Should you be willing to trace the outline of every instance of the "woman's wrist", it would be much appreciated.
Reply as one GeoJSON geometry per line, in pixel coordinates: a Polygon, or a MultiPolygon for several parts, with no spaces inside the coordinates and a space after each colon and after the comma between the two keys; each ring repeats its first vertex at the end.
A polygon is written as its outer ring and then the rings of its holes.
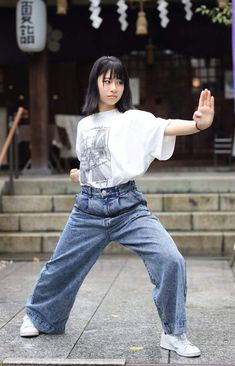
{"type": "Polygon", "coordinates": [[[198,122],[194,120],[196,129],[199,131],[203,131],[203,129],[199,128],[197,123],[198,122]]]}

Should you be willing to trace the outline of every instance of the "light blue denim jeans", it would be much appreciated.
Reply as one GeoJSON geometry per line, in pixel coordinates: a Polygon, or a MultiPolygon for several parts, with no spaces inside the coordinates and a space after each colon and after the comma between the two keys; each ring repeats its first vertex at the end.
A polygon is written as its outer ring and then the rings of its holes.
{"type": "Polygon", "coordinates": [[[134,251],[142,258],[154,287],[153,292],[153,299],[158,311],[164,331],[169,334],[180,334],[186,332],[186,316],[185,312],[186,280],[185,262],[178,250],[173,240],[155,216],[148,210],[147,205],[142,193],[138,191],[134,180],[116,187],[101,189],[83,186],[81,192],[76,197],[75,204],[51,258],[43,267],[32,294],[27,303],[27,313],[38,330],[44,333],[64,333],[66,324],[77,293],[85,277],[98,258],[110,241],[116,241],[134,251]]]}

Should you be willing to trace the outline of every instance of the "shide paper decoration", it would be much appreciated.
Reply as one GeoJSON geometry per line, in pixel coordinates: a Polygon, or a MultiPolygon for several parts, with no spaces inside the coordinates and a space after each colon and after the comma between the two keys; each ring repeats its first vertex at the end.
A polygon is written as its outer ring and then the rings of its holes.
{"type": "Polygon", "coordinates": [[[182,2],[184,5],[185,12],[186,14],[185,16],[186,20],[190,21],[193,15],[191,8],[192,8],[192,4],[191,0],[182,0],[182,2]]]}
{"type": "MultiPolygon", "coordinates": [[[[44,0],[19,0],[17,4],[17,40],[19,48],[26,52],[38,52],[45,48],[46,40],[46,6],[44,0]]],[[[90,18],[92,22],[92,26],[96,29],[98,29],[103,21],[103,20],[100,16],[101,8],[100,6],[101,0],[89,0],[90,4],[89,9],[91,13],[90,18]]],[[[119,20],[122,31],[126,31],[128,26],[127,17],[127,11],[128,7],[125,0],[117,0],[117,12],[119,15],[118,21],[119,20]]],[[[160,23],[163,28],[167,27],[168,23],[169,23],[168,10],[169,1],[165,0],[157,0],[157,8],[159,12],[160,23]]],[[[147,25],[146,13],[143,10],[143,1],[149,1],[147,0],[139,0],[141,10],[138,13],[136,34],[148,34],[147,25]]],[[[181,0],[185,10],[185,17],[189,22],[192,17],[192,0],[181,0]]],[[[57,14],[66,14],[68,5],[67,0],[57,0],[57,14]]],[[[216,0],[219,2],[225,2],[228,0],[216,0]]]]}
{"type": "Polygon", "coordinates": [[[98,29],[100,26],[103,20],[99,15],[101,11],[101,7],[99,6],[100,4],[100,0],[89,0],[91,5],[90,5],[89,9],[91,13],[90,19],[92,20],[92,26],[96,29],[98,29]]]}
{"type": "Polygon", "coordinates": [[[127,16],[126,11],[128,8],[128,7],[125,2],[125,0],[119,0],[117,3],[118,8],[117,11],[120,15],[118,19],[121,25],[121,30],[124,31],[127,29],[128,25],[127,21],[126,20],[127,16]]]}
{"type": "MultiPolygon", "coordinates": [[[[169,21],[168,14],[168,8],[167,10],[168,5],[168,1],[164,0],[158,0],[157,3],[157,8],[159,12],[159,16],[161,20],[160,25],[164,28],[168,25],[169,21]]],[[[185,16],[186,20],[190,21],[192,17],[193,14],[191,8],[192,8],[192,4],[191,0],[181,0],[184,6],[185,12],[185,16]]]]}
{"type": "Polygon", "coordinates": [[[166,27],[169,22],[167,6],[168,6],[168,2],[164,0],[158,0],[157,3],[157,8],[159,12],[159,16],[161,21],[160,22],[161,26],[164,28],[166,27]]]}

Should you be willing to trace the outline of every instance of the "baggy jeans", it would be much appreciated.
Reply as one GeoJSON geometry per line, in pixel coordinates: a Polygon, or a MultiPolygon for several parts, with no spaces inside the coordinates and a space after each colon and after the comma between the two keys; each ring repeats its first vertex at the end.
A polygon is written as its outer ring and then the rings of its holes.
{"type": "Polygon", "coordinates": [[[66,323],[75,300],[76,295],[85,277],[98,258],[110,241],[116,241],[137,253],[143,260],[154,288],[152,295],[160,317],[163,329],[167,334],[181,334],[186,332],[185,300],[186,296],[186,275],[185,262],[173,240],[155,216],[148,210],[147,205],[142,193],[138,191],[134,181],[129,182],[118,186],[102,189],[83,186],[81,192],[76,197],[74,206],[51,258],[43,267],[32,294],[27,303],[26,311],[36,328],[42,333],[64,333],[66,323]]]}

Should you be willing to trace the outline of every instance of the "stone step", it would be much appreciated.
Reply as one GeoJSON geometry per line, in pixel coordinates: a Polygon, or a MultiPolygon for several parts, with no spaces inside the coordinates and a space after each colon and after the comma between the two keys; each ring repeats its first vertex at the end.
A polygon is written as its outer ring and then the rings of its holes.
{"type": "MultiPolygon", "coordinates": [[[[232,173],[200,172],[195,171],[195,172],[186,173],[182,172],[145,174],[147,175],[136,179],[137,185],[142,192],[147,193],[185,193],[189,192],[214,193],[222,192],[226,193],[231,192],[235,192],[235,181],[233,171],[232,173]]],[[[20,195],[27,195],[31,194],[42,195],[67,194],[76,194],[80,189],[80,185],[71,182],[68,176],[60,175],[55,177],[54,176],[48,177],[21,177],[14,182],[14,186],[15,194],[20,195]]],[[[3,192],[9,192],[9,184],[7,181],[3,192]]]]}
{"type": "MultiPolygon", "coordinates": [[[[154,214],[159,218],[163,225],[167,230],[186,231],[218,231],[222,230],[227,231],[235,231],[235,212],[194,212],[190,213],[186,212],[173,212],[175,213],[167,212],[155,212],[154,214]]],[[[0,231],[12,232],[15,231],[25,232],[50,231],[62,231],[63,228],[69,216],[68,212],[60,212],[56,213],[8,213],[0,214],[0,231]]]]}
{"type": "MultiPolygon", "coordinates": [[[[181,232],[169,231],[183,255],[210,256],[230,256],[233,251],[233,247],[235,240],[235,232],[214,231],[208,232],[201,231],[195,232],[181,232]]],[[[15,253],[13,254],[22,253],[35,255],[45,253],[51,254],[60,236],[60,232],[47,233],[43,232],[14,233],[4,232],[0,232],[0,253],[15,253]]],[[[117,243],[111,242],[105,250],[105,253],[124,253],[128,252],[128,249],[117,243]]]]}
{"type": "MultiPolygon", "coordinates": [[[[145,194],[149,209],[152,211],[174,212],[209,211],[235,211],[235,193],[222,193],[218,194],[214,193],[180,193],[178,194],[145,194]]],[[[62,212],[71,211],[75,199],[75,195],[66,194],[68,195],[20,195],[10,196],[6,195],[2,196],[2,213],[12,212],[62,212]]]]}
{"type": "Polygon", "coordinates": [[[3,195],[2,198],[2,212],[7,213],[16,213],[20,212],[24,213],[29,212],[27,213],[34,212],[62,212],[71,211],[75,199],[75,195],[21,195],[11,196],[3,195]]]}

